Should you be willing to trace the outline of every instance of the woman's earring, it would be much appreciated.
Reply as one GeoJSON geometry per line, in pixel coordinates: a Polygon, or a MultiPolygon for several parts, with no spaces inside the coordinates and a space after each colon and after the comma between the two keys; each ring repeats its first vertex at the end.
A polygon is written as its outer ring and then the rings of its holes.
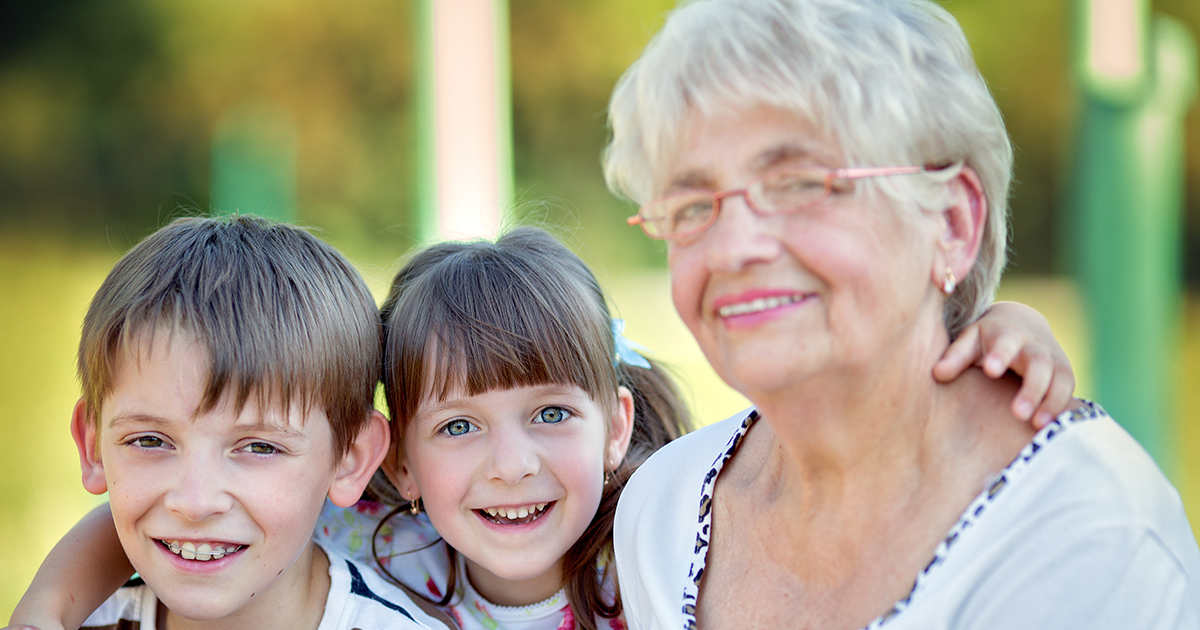
{"type": "Polygon", "coordinates": [[[947,297],[953,294],[957,286],[955,276],[952,270],[946,266],[943,278],[942,291],[947,297]]]}
{"type": "Polygon", "coordinates": [[[408,498],[410,503],[409,507],[409,511],[412,516],[419,516],[421,512],[420,503],[419,504],[420,498],[418,497],[415,499],[411,498],[410,493],[406,493],[406,498],[408,498]]]}
{"type": "Polygon", "coordinates": [[[611,479],[611,474],[610,472],[606,470],[604,474],[603,481],[603,485],[606,486],[608,485],[611,479]]]}

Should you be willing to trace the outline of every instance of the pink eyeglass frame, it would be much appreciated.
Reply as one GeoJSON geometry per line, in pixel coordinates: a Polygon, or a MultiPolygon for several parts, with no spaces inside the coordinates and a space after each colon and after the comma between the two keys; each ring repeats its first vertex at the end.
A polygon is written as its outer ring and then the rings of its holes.
{"type": "Polygon", "coordinates": [[[945,167],[900,166],[896,167],[855,167],[832,169],[821,167],[811,167],[799,169],[780,169],[784,170],[826,170],[824,181],[824,194],[807,204],[776,213],[765,213],[755,206],[747,195],[748,189],[763,180],[776,175],[778,171],[769,172],[753,180],[745,187],[712,192],[713,210],[708,220],[702,225],[688,231],[666,236],[651,235],[646,228],[646,220],[642,215],[642,211],[645,207],[656,204],[667,198],[682,194],[693,194],[696,190],[683,190],[660,197],[642,206],[636,214],[627,218],[627,226],[640,225],[647,237],[659,240],[674,240],[688,237],[705,231],[714,223],[719,213],[722,200],[732,197],[741,196],[752,210],[759,214],[784,214],[818,202],[833,193],[833,181],[899,175],[916,174],[931,171],[940,170],[945,167]]]}

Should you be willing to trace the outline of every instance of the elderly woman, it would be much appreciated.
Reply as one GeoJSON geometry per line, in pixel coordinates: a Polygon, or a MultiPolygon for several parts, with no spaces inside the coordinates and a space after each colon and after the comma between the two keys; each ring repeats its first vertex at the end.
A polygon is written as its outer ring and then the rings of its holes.
{"type": "Polygon", "coordinates": [[[1177,493],[1142,449],[1096,404],[1081,402],[1040,431],[1005,418],[1016,384],[975,371],[948,385],[935,382],[930,370],[951,339],[991,302],[1005,259],[1005,213],[1013,153],[999,112],[976,68],[964,35],[944,9],[926,0],[711,0],[679,8],[620,82],[612,98],[606,173],[612,188],[644,204],[634,219],[651,238],[666,239],[674,305],[718,374],[756,405],[752,411],[693,433],[662,449],[633,477],[622,498],[615,527],[617,566],[629,624],[636,628],[1077,628],[1200,628],[1200,554],[1177,493]]]}

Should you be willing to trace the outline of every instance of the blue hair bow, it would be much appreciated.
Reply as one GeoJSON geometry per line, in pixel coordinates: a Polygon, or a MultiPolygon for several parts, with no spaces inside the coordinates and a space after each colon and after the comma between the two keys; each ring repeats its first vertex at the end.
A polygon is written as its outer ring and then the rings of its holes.
{"type": "Polygon", "coordinates": [[[628,339],[623,334],[626,322],[622,319],[613,319],[612,324],[616,353],[614,360],[614,366],[618,362],[651,370],[651,366],[646,358],[638,353],[650,353],[647,348],[628,339]]]}

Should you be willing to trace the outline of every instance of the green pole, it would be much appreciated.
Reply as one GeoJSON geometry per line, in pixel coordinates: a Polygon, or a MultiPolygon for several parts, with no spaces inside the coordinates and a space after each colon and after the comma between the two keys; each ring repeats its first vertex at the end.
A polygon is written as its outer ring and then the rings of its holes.
{"type": "Polygon", "coordinates": [[[434,0],[417,0],[416,5],[416,106],[415,110],[416,142],[415,194],[417,235],[420,243],[435,241],[439,235],[438,220],[436,110],[434,52],[434,0]]]}
{"type": "Polygon", "coordinates": [[[243,105],[228,112],[217,125],[213,141],[211,171],[212,210],[217,213],[238,213],[253,214],[285,222],[293,222],[296,218],[296,132],[287,114],[274,107],[260,103],[243,105]]]}
{"type": "Polygon", "coordinates": [[[496,112],[498,191],[500,207],[500,225],[505,225],[512,212],[514,182],[513,165],[511,73],[510,20],[510,8],[508,0],[494,0],[495,38],[496,112]]]}
{"type": "MultiPolygon", "coordinates": [[[[1107,67],[1087,58],[1096,50],[1094,34],[1105,30],[1088,23],[1098,2],[1084,1],[1076,67],[1082,94],[1073,194],[1076,229],[1075,259],[1091,323],[1095,363],[1095,397],[1147,449],[1165,471],[1173,472],[1172,435],[1175,393],[1173,385],[1181,290],[1180,273],[1183,173],[1183,118],[1195,88],[1195,49],[1185,28],[1164,17],[1122,21],[1124,27],[1139,28],[1135,45],[1126,48],[1141,58],[1120,60],[1109,56],[1107,67]],[[1135,71],[1105,73],[1113,69],[1135,71]]],[[[1130,0],[1140,15],[1149,15],[1148,3],[1130,0]]]]}

